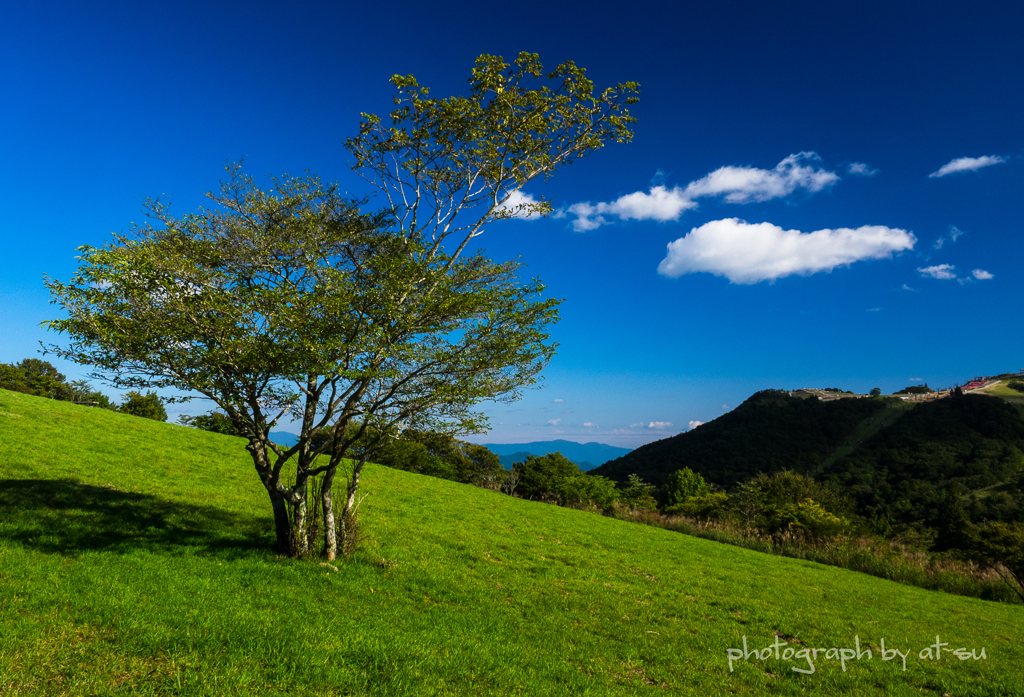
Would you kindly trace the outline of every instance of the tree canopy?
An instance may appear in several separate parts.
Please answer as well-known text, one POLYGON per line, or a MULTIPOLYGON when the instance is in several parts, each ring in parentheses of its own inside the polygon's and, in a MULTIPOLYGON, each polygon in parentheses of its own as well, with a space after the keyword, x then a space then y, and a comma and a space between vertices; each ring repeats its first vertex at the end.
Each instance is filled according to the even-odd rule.
POLYGON ((94 367, 96 374, 125 389, 174 388, 210 398, 243 437, 274 509, 278 551, 300 557, 310 550, 307 519, 311 478, 323 475, 319 501, 324 517, 324 552, 332 559, 338 546, 332 491, 337 468, 346 461, 347 490, 339 527, 343 539, 354 511, 361 470, 367 459, 406 430, 447 434, 482 432, 487 420, 473 407, 482 400, 514 400, 535 381, 556 350, 547 330, 557 319, 557 300, 544 298, 540 280, 522 281, 520 262, 495 262, 465 248, 488 222, 551 210, 543 202, 514 205, 513 194, 534 177, 545 176, 611 140, 628 142, 634 120, 624 106, 636 100, 637 85, 629 83, 595 94, 582 69, 565 62, 546 76, 553 85, 529 86, 543 76, 536 55, 522 53, 512 66, 493 56, 480 56, 470 80, 470 96, 435 100, 411 76, 391 78, 398 91, 390 128, 366 113, 358 136, 347 141, 355 170, 385 191, 385 209, 364 213, 365 199, 352 199, 314 175, 273 177, 270 188, 261 188, 235 164, 207 209, 176 219, 161 200, 146 201, 150 222, 115 235, 105 247, 81 247, 80 267, 69 282, 46 279, 53 298, 68 316, 48 323, 70 339, 67 345, 49 347, 58 355, 94 367), (269 430, 282 419, 300 423, 299 443, 286 449, 270 441, 269 430), (288 462, 295 464, 294 478, 282 476, 288 462), (358 461, 346 460, 358 442, 358 461), (444 241, 454 235, 454 252, 444 241))

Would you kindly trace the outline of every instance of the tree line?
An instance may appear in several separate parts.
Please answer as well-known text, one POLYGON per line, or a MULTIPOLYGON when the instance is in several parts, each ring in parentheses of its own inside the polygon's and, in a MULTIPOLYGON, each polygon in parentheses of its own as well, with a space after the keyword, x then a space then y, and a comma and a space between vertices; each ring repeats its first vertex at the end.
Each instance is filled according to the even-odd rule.
POLYGON ((35 358, 28 358, 12 364, 0 363, 0 389, 105 409, 166 422, 168 417, 163 401, 156 392, 150 391, 144 394, 138 391, 129 391, 125 393, 122 404, 118 404, 84 380, 67 381, 66 377, 47 361, 35 358))

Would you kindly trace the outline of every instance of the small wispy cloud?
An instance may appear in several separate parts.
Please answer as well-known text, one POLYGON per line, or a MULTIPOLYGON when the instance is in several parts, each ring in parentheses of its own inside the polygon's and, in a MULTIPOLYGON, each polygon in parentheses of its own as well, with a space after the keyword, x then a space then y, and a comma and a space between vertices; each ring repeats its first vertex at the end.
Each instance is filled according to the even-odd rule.
POLYGON ((561 419, 555 419, 547 421, 547 424, 554 426, 558 425, 561 421, 561 419))
POLYGON ((936 171, 928 175, 929 178, 936 178, 946 176, 953 173, 975 171, 990 166, 1005 162, 1006 158, 999 156, 991 155, 993 156, 969 157, 963 157, 954 159, 944 165, 936 171))
POLYGON ((663 430, 672 426, 672 422, 655 421, 651 421, 647 426, 648 429, 657 430, 663 430))
POLYGON ((916 270, 923 276, 941 280, 949 280, 956 279, 956 275, 954 271, 955 266, 950 264, 941 264, 927 267, 920 267, 916 270))
POLYGON ((865 310, 868 312, 881 312, 883 308, 879 308, 875 307, 877 308, 869 308, 865 310))
POLYGON ((558 398, 553 400, 553 403, 564 403, 564 399, 558 398))
POLYGON ((595 427, 598 425, 597 424, 590 422, 584 422, 582 425, 589 428, 591 427, 595 427))
POLYGON ((988 280, 994 278, 993 274, 987 271, 980 269, 974 269, 972 272, 973 277, 978 280, 988 280))
POLYGON ((639 191, 624 195, 614 201, 597 203, 583 202, 571 205, 567 211, 577 216, 572 228, 579 232, 593 230, 608 223, 608 216, 615 216, 622 220, 652 220, 664 222, 678 219, 684 211, 698 208, 698 198, 720 197, 726 202, 740 204, 765 201, 790 195, 799 189, 814 193, 834 184, 840 177, 834 172, 806 163, 819 161, 820 157, 814 152, 807 151, 789 155, 771 170, 753 167, 727 166, 718 169, 684 187, 676 186, 669 188, 662 184, 652 185, 647 192, 639 191))
POLYGON ((767 222, 753 224, 736 218, 713 221, 692 229, 689 234, 668 244, 668 254, 659 264, 658 273, 674 278, 689 273, 706 272, 725 277, 736 284, 752 284, 767 280, 771 281, 791 275, 809 275, 864 260, 888 258, 895 253, 912 249, 917 240, 913 234, 905 230, 880 226, 863 226, 859 228, 824 229, 806 233, 796 230, 787 230, 767 222))
POLYGON ((868 177, 873 176, 879 172, 879 170, 870 167, 864 163, 858 163, 850 163, 847 167, 847 172, 854 176, 868 177))
POLYGON ((726 410, 730 408, 729 405, 725 404, 721 404, 721 409, 726 410))
POLYGON ((904 283, 901 288, 903 290, 913 292, 918 292, 917 289, 911 288, 908 284, 904 283))
POLYGON ((955 242, 966 233, 960 230, 955 226, 951 225, 948 234, 938 238, 934 245, 934 249, 938 250, 942 249, 946 241, 955 242))
POLYGON ((692 420, 688 422, 688 427, 690 431, 704 424, 704 422, 697 420, 692 420))

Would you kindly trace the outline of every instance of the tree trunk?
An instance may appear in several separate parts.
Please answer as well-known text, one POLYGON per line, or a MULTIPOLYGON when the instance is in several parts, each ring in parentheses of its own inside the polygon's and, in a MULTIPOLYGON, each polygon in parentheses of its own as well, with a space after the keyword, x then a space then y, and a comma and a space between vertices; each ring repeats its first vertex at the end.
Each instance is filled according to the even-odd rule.
POLYGON ((294 488, 295 496, 292 500, 293 515, 292 526, 292 556, 298 558, 306 555, 309 550, 307 525, 306 524, 308 503, 307 498, 307 481, 294 488))
POLYGON ((292 551, 291 523, 284 495, 271 486, 266 486, 270 498, 274 515, 276 537, 275 552, 284 555, 291 555, 292 551))
POLYGON ((324 532, 325 537, 324 546, 324 555, 328 561, 332 561, 336 558, 337 544, 336 526, 333 505, 332 489, 336 468, 332 467, 325 472, 321 492, 321 499, 323 512, 324 532))
POLYGON ((340 537, 343 553, 347 554, 354 551, 357 533, 355 517, 356 513, 356 498, 361 472, 366 460, 364 456, 354 467, 347 491, 346 501, 341 514, 341 532, 340 537))

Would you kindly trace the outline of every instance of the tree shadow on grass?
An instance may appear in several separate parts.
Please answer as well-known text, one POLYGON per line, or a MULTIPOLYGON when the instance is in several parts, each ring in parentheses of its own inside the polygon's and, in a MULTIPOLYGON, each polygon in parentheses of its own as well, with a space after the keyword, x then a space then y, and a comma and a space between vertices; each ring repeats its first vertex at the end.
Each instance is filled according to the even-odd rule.
POLYGON ((228 557, 252 556, 253 552, 270 552, 273 544, 272 523, 269 516, 244 515, 209 506, 164 500, 154 496, 83 484, 70 479, 48 480, 33 479, 19 480, 0 480, 0 538, 41 552, 71 555, 85 551, 111 551, 125 553, 139 551, 180 551, 228 557))

